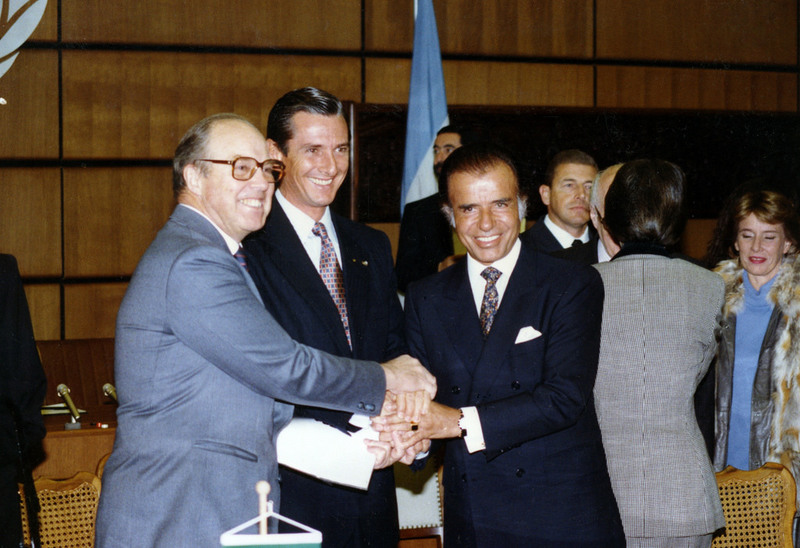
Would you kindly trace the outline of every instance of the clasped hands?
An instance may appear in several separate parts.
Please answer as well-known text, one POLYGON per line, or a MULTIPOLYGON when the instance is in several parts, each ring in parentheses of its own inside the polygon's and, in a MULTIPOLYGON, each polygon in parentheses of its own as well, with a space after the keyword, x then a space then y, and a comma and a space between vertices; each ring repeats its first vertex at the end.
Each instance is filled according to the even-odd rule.
POLYGON ((460 410, 431 401, 431 395, 428 391, 422 390, 397 394, 387 390, 384 403, 380 415, 372 418, 372 428, 380 433, 378 441, 367 440, 368 450, 376 455, 375 469, 383 468, 399 461, 408 465, 412 464, 418 454, 430 449, 431 439, 458 437, 461 431, 458 425, 460 410))

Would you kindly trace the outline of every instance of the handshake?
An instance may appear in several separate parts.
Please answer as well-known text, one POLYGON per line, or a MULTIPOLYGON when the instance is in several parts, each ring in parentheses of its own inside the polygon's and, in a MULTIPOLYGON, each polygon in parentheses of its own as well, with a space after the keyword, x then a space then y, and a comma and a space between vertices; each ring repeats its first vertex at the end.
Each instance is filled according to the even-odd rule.
POLYGON ((436 393, 436 379, 415 359, 405 355, 383 364, 387 380, 387 391, 380 415, 372 418, 372 428, 379 432, 379 440, 367 440, 368 450, 376 456, 375 469, 387 467, 399 461, 409 465, 413 462, 418 454, 428 451, 432 439, 440 439, 461 436, 461 431, 458 424, 461 414, 460 410, 448 407, 432 401, 436 393))

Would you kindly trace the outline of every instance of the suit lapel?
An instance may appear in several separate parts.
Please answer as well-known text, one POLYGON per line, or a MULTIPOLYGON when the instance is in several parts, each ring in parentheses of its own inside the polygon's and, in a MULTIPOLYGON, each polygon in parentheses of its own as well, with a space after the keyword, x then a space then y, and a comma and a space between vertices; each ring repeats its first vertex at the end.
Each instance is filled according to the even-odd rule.
POLYGON ((306 308, 314 313, 325 328, 318 331, 332 334, 333 341, 341 355, 348 355, 350 351, 338 311, 332 299, 294 229, 277 201, 275 201, 266 228, 266 235, 268 246, 268 254, 274 268, 278 270, 293 289, 305 302, 306 308))
POLYGON ((501 364, 507 359, 507 354, 513 349, 517 335, 525 319, 531 316, 529 312, 533 305, 538 289, 532 282, 535 278, 536 261, 534 255, 527 253, 523 247, 495 317, 491 330, 483 346, 482 351, 475 367, 472 398, 476 398, 476 403, 480 403, 480 397, 485 394, 502 368, 501 364))
POLYGON ((442 279, 441 298, 441 306, 436 306, 442 326, 455 350, 470 375, 481 354, 483 341, 480 324, 467 274, 466 258, 447 271, 451 275, 442 279))
MULTIPOLYGON (((187 227, 196 235, 200 235, 211 244, 230 253, 230 251, 223 237, 211 223, 210 221, 191 209, 178 205, 174 210, 169 220, 187 227)), ((261 296, 251 276, 243 271, 244 277, 249 289, 253 292, 259 302, 263 304, 261 296)))
POLYGON ((340 261, 342 266, 349 321, 354 354, 359 355, 356 346, 364 339, 360 334, 365 329, 366 317, 368 311, 366 306, 355 306, 361 301, 361 297, 368 295, 370 270, 369 261, 369 255, 359 244, 356 237, 351 233, 347 224, 342 222, 341 217, 332 213, 333 222, 338 240, 341 254, 340 261))

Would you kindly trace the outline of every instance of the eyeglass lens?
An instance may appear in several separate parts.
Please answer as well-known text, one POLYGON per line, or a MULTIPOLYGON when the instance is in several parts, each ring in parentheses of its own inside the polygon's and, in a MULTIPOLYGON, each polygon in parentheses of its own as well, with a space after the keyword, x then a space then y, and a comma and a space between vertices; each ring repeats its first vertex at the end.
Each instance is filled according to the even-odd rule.
POLYGON ((255 159, 247 157, 240 157, 233 162, 233 177, 238 180, 246 181, 252 178, 259 167, 263 169, 265 175, 272 178, 276 182, 280 181, 282 174, 282 170, 271 160, 266 160, 260 165, 255 159))

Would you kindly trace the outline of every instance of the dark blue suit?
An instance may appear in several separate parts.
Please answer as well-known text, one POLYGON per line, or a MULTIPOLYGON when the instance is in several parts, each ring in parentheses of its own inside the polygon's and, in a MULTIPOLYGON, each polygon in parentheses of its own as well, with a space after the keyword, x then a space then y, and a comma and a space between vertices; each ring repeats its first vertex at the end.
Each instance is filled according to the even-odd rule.
POLYGON ((401 222, 396 263, 395 267, 399 289, 404 292, 410 283, 437 272, 439 263, 447 257, 453 254, 453 238, 450 224, 442 211, 438 193, 406 205, 401 222))
MULTIPOLYGON (((266 307, 294 340, 336 355, 384 361, 405 353, 402 311, 397 297, 390 244, 386 234, 331 213, 340 248, 353 349, 349 348, 337 308, 280 204, 274 200, 271 213, 264 228, 244 240, 249 269, 266 307)), ((323 546, 396 546, 399 538, 394 478, 391 467, 373 472, 368 492, 332 485, 282 467, 282 511, 285 515, 323 531, 323 546)), ((296 407, 295 416, 312 417, 345 430, 351 414, 308 407, 296 407)))
MULTIPOLYGON (((536 250, 543 253, 552 254, 559 252, 564 249, 556 238, 544 222, 545 216, 541 216, 535 224, 521 234, 520 239, 523 243, 536 250)), ((591 223, 586 226, 588 227, 590 238, 588 243, 596 244, 597 234, 591 223)), ((576 259, 572 256, 564 256, 563 258, 576 259)), ((584 258, 578 262, 585 262, 584 258)), ((588 265, 593 263, 584 263, 588 265)))
POLYGON ((483 340, 464 261, 411 286, 406 299, 406 331, 411 353, 434 373, 438 381, 437 401, 452 407, 477 406, 487 449, 469 455, 462 439, 447 440, 444 465, 444 533, 446 546, 624 546, 624 537, 609 478, 593 401, 593 389, 597 368, 603 296, 602 281, 593 269, 559 260, 523 247, 487 339, 483 340), (520 330, 530 326, 542 335, 516 345, 520 330))

